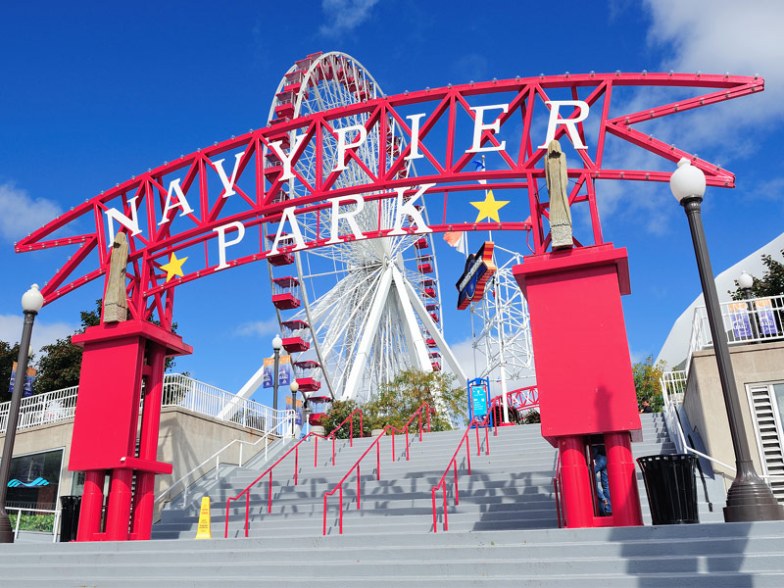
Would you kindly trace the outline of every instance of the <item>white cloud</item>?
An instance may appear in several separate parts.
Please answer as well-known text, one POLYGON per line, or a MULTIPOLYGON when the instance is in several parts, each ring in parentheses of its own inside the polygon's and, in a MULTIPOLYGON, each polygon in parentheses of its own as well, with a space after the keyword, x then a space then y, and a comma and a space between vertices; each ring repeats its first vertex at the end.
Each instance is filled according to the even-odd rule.
POLYGON ((254 337, 273 336, 281 331, 276 319, 272 319, 249 322, 240 324, 234 331, 236 335, 246 337, 254 337))
POLYGON ((322 0, 322 9, 327 23, 320 27, 320 31, 323 36, 335 37, 341 34, 352 31, 366 21, 370 16, 371 9, 377 4, 379 0, 322 0))
MULTIPOLYGON (((784 117, 784 45, 781 41, 781 30, 784 23, 784 4, 778 0, 761 0, 742 6, 735 0, 646 0, 653 21, 648 35, 649 43, 662 49, 668 54, 663 63, 664 68, 687 72, 724 73, 743 75, 760 75, 766 79, 766 91, 754 98, 753 107, 739 108, 732 115, 740 118, 740 122, 763 123, 773 117, 784 117)), ((740 101, 750 104, 750 98, 740 101)))
MULTIPOLYGON (((39 319, 35 322, 32 335, 32 343, 33 352, 36 353, 40 351, 41 347, 54 343, 59 339, 63 339, 74 333, 78 329, 73 325, 61 322, 53 323, 48 323, 39 319)), ((23 326, 23 319, 22 315, 15 315, 0 315, 0 340, 5 341, 13 345, 20 340, 23 326)))
POLYGON ((25 191, 17 188, 11 183, 0 184, 0 239, 15 241, 42 226, 60 214, 61 210, 58 205, 49 200, 41 198, 33 198, 25 191))

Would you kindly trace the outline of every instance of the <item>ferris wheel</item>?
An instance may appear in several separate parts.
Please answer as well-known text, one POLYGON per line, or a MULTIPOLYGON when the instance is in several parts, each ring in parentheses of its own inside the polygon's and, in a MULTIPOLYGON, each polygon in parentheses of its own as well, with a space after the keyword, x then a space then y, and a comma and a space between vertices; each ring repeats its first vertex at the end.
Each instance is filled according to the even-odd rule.
MULTIPOLYGON (((292 357, 292 366, 301 391, 364 403, 380 386, 405 369, 440 370, 443 353, 450 365, 459 368, 443 338, 440 292, 436 260, 431 234, 344 242, 301 252, 269 256, 268 265, 273 301, 282 333, 283 346, 292 357)), ((357 103, 383 95, 377 83, 360 63, 344 53, 316 53, 296 62, 285 74, 278 87, 269 113, 269 125, 357 103)), ((395 120, 389 118, 386 137, 370 131, 364 143, 355 149, 359 159, 370 165, 382 148, 395 155, 405 146, 404 134, 395 120)), ((395 218, 397 202, 386 198, 377 206, 366 206, 354 217, 363 233, 395 218)), ((315 145, 308 145, 296 164, 296 172, 313 185, 317 173, 315 145)), ((318 215, 305 213, 297 216, 303 236, 316 237, 319 223, 330 223, 330 210, 320 210, 318 215)), ((335 188, 366 184, 364 172, 356 161, 350 161, 335 188)), ((321 140, 325 169, 336 161, 338 150, 336 137, 328 133, 321 140)), ((275 197, 280 201, 305 195, 303 186, 293 180, 275 197)), ((335 129, 367 123, 368 114, 354 114, 335 120, 335 129)), ((399 171, 398 178, 415 175, 411 164, 399 171)), ((286 143, 295 145, 297 138, 292 135, 286 143)), ((275 235, 266 233, 265 238, 273 240, 275 235)))

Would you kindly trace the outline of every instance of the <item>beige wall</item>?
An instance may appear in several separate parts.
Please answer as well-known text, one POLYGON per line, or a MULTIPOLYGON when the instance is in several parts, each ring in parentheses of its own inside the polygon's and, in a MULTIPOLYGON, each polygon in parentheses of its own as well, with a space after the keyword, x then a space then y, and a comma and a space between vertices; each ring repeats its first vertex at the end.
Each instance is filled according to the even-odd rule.
MULTIPOLYGON (((253 443, 262 437, 257 432, 233 423, 219 421, 174 407, 162 409, 158 455, 159 460, 173 465, 173 474, 156 476, 156 498, 172 484, 229 443, 236 440, 253 443)), ((18 431, 14 448, 15 456, 63 448, 64 453, 60 487, 60 495, 72 494, 73 473, 67 470, 73 426, 73 418, 57 423, 18 431)), ((235 443, 231 449, 221 454, 220 462, 237 464, 240 454, 239 443, 235 443)), ((264 449, 264 440, 254 447, 247 445, 243 448, 243 463, 264 449)), ((198 477, 215 467, 215 459, 193 474, 198 477)), ((182 490, 181 484, 171 492, 174 496, 182 490)))
MULTIPOLYGON (((726 411, 714 353, 710 350, 695 353, 692 359, 684 401, 684 407, 692 426, 700 435, 710 456, 734 467, 735 461, 726 411)), ((784 340, 770 343, 751 344, 729 347, 746 435, 746 439, 757 473, 762 471, 760 458, 746 385, 751 384, 784 380, 784 340)), ((732 472, 714 463, 714 469, 725 476, 727 487, 734 476, 732 472)))

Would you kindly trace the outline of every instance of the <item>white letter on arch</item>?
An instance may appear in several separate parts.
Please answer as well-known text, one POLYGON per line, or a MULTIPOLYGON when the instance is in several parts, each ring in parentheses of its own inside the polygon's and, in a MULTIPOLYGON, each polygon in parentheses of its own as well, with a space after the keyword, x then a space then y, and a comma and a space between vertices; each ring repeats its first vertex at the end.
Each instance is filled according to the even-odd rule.
POLYGON ((131 236, 137 235, 142 232, 139 226, 137 207, 136 201, 139 196, 135 196, 127 201, 131 211, 131 217, 129 218, 122 213, 115 209, 109 209, 104 212, 108 220, 109 243, 114 243, 115 235, 113 220, 117 222, 130 231, 131 236))
POLYGON ((274 255, 278 255, 278 245, 281 240, 287 240, 292 237, 296 244, 293 251, 297 251, 302 249, 306 246, 299 226, 294 213, 296 207, 292 206, 284 209, 280 220, 274 241, 269 254, 274 255), (291 228, 291 234, 283 235, 284 221, 288 221, 291 228))
POLYGON ((223 197, 226 198, 236 193, 234 188, 241 158, 245 155, 245 151, 235 154, 235 161, 234 168, 232 172, 231 179, 228 179, 223 168, 223 159, 213 162, 214 165, 225 191, 223 197))
POLYGON ((405 216, 412 218, 417 227, 416 233, 425 233, 433 231, 427 225, 422 216, 422 211, 415 207, 415 202, 430 188, 436 185, 435 183, 421 185, 417 192, 404 202, 404 193, 407 188, 403 187, 394 188, 397 193, 397 201, 396 212, 393 230, 389 232, 389 235, 401 235, 409 233, 402 228, 403 218, 405 216))
POLYGON ((537 149, 546 149, 555 136, 556 129, 558 125, 565 125, 568 134, 575 149, 587 150, 587 146, 583 144, 577 129, 576 124, 583 121, 588 117, 590 108, 588 104, 584 101, 578 100, 566 100, 562 101, 546 101, 545 103, 551 106, 547 132, 544 144, 537 147, 537 149), (580 112, 576 118, 562 119, 559 116, 559 110, 561 106, 573 106, 579 108, 580 112))
POLYGON ((182 208, 181 216, 192 213, 193 211, 184 194, 180 185, 180 178, 171 181, 170 184, 162 214, 162 219, 159 223, 159 226, 172 221, 168 216, 169 211, 178 208, 182 208), (177 198, 177 203, 172 203, 172 194, 176 194, 177 198))
POLYGON ((336 167, 331 171, 340 171, 346 169, 345 153, 348 148, 355 148, 360 146, 367 138, 367 131, 364 125, 351 125, 335 130, 338 134, 337 155, 336 167), (349 133, 355 132, 359 134, 359 138, 351 143, 347 142, 349 133))
POLYGON ((404 158, 406 160, 411 160, 425 157, 419 150, 420 120, 425 116, 425 112, 412 115, 406 116, 406 118, 411 120, 411 139, 409 155, 404 158))
POLYGON ((226 261, 226 248, 237 244, 244 238, 245 228, 241 222, 235 221, 219 227, 212 231, 218 233, 218 242, 219 264, 216 268, 216 271, 229 267, 226 261), (226 232, 233 229, 237 231, 237 235, 233 240, 227 241, 226 238, 226 232))
POLYGON ((269 142, 269 146, 282 163, 283 167, 283 172, 280 178, 280 181, 286 181, 294 178, 294 174, 292 172, 292 162, 294 155, 298 150, 305 138, 304 133, 303 135, 295 136, 292 147, 290 148, 288 158, 281 148, 282 141, 269 142))
POLYGON ((484 124, 483 118, 485 110, 495 109, 499 109, 504 113, 508 112, 509 104, 500 104, 496 105, 470 107, 476 114, 474 126, 473 141, 472 147, 467 153, 501 151, 505 150, 506 142, 502 141, 498 146, 481 147, 481 139, 483 131, 488 130, 494 133, 498 133, 500 129, 500 120, 496 119, 492 124, 484 124))
POLYGON ((362 232, 355 218, 364 208, 364 200, 358 196, 347 196, 330 199, 331 205, 331 220, 330 239, 325 243, 330 244, 340 243, 344 240, 338 237, 339 223, 340 219, 345 219, 349 225, 353 235, 356 240, 366 239, 366 237, 362 232), (340 205, 348 201, 354 202, 357 207, 353 210, 341 213, 339 210, 340 205))

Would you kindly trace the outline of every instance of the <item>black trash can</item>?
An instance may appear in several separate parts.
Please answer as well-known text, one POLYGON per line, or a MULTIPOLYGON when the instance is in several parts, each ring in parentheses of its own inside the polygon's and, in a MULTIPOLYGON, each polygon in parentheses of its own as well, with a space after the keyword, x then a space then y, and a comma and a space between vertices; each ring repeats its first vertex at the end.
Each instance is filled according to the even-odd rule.
POLYGON ((60 496, 61 506, 61 515, 60 538, 60 542, 67 542, 74 541, 77 536, 78 523, 80 510, 81 496, 60 496))
POLYGON ((694 470, 697 460, 695 456, 687 454, 675 454, 671 455, 657 455, 641 457, 636 459, 642 471, 652 517, 653 525, 670 524, 694 524, 699 523, 697 503, 697 491, 694 470))

